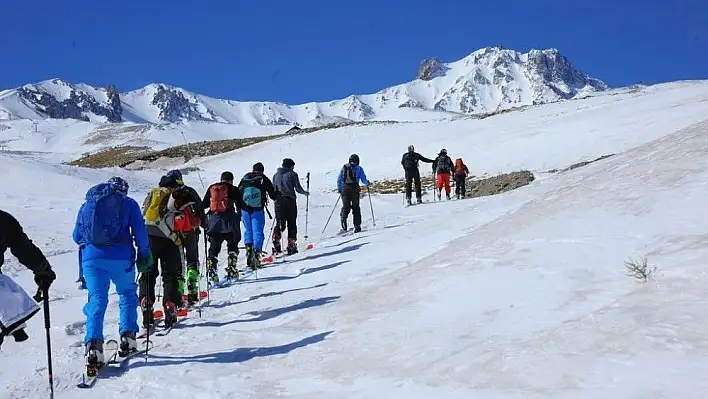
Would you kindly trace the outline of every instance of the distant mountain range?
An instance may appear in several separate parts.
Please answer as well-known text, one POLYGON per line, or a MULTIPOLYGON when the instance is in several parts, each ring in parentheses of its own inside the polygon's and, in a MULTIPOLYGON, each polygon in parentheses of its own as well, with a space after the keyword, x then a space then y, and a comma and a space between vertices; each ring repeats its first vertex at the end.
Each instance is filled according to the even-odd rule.
POLYGON ((291 105, 275 102, 243 102, 212 98, 165 84, 154 83, 133 91, 120 94, 114 86, 99 88, 84 84, 72 84, 57 78, 0 92, 0 119, 73 119, 104 123, 128 122, 161 124, 194 121, 250 125, 294 125, 309 126, 338 121, 399 120, 411 114, 405 110, 420 110, 426 114, 445 113, 469 114, 489 112, 526 105, 547 103, 572 98, 579 94, 610 89, 607 84, 582 72, 555 49, 535 50, 525 53, 499 47, 491 47, 478 50, 458 61, 443 64, 436 58, 424 60, 420 65, 416 80, 390 87, 373 94, 353 95, 339 100, 291 105))

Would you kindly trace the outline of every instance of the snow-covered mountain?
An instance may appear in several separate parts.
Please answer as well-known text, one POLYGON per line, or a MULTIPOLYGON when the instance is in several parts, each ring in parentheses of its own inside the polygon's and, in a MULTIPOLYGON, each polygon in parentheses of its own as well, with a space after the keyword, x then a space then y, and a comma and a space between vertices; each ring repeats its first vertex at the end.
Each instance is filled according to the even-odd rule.
POLYGON ((581 93, 607 90, 609 85, 580 71, 555 49, 535 50, 525 53, 499 47, 482 48, 457 62, 445 63, 433 58, 422 61, 416 80, 388 88, 372 94, 356 95, 328 102, 291 105, 275 102, 241 102, 209 97, 165 84, 152 84, 134 91, 119 94, 114 86, 98 88, 83 84, 71 84, 57 78, 0 92, 0 120, 20 118, 32 119, 55 118, 103 122, 176 123, 190 121, 253 125, 287 125, 296 124, 307 126, 342 120, 362 121, 379 119, 408 120, 414 115, 416 119, 439 119, 441 115, 487 112, 527 105, 547 103, 572 98, 581 93), (409 108, 421 111, 412 114, 404 111, 409 108))
MULTIPOLYGON (((708 389, 707 291, 708 233, 705 205, 708 200, 708 82, 676 82, 536 107, 491 118, 409 124, 371 124, 290 136, 202 159, 161 161, 146 170, 86 169, 56 163, 37 153, 0 151, 0 201, 3 209, 18 217, 30 239, 45 253, 58 276, 50 291, 51 316, 47 330, 41 312, 27 322, 28 341, 16 342, 8 336, 0 349, 0 398, 48 398, 47 333, 51 339, 52 379, 57 398, 120 398, 379 399, 629 399, 662 398, 703 399, 708 389), (78 249, 71 237, 77 213, 87 189, 117 173, 131 183, 129 195, 140 202, 168 168, 185 169, 185 181, 201 193, 227 169, 240 176, 260 160, 271 176, 285 156, 294 158, 302 183, 311 171, 310 198, 297 201, 300 253, 226 288, 212 289, 200 312, 192 311, 167 337, 151 337, 151 353, 108 368, 92 389, 77 389, 83 370, 86 292, 76 289, 78 249), (363 233, 351 236, 337 236, 340 203, 335 188, 337 173, 352 151, 358 152, 369 179, 401 178, 400 155, 411 142, 423 155, 432 156, 444 145, 454 158, 462 157, 475 176, 528 169, 538 178, 527 186, 501 195, 457 201, 433 201, 428 191, 423 205, 405 208, 400 195, 373 195, 362 204, 363 233), (624 260, 644 258, 657 269, 646 282, 629 276, 624 260), (544 172, 608 154, 615 156, 566 172, 544 172)), ((31 274, 8 250, 2 270, 32 294, 36 286, 31 274)), ((106 339, 117 339, 120 302, 112 287, 103 331, 106 339)), ((218 265, 223 277, 227 254, 222 251, 218 265)), ((238 263, 245 264, 243 250, 238 263)))

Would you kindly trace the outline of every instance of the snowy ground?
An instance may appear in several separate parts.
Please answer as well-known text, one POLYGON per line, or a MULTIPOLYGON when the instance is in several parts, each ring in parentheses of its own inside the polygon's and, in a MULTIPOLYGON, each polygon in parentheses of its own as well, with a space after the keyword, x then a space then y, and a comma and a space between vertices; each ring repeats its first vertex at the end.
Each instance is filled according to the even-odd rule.
MULTIPOLYGON (((703 267, 708 257, 708 229, 704 223, 708 159, 708 87, 705 83, 680 83, 634 93, 545 106, 478 121, 340 129, 269 143, 197 161, 208 184, 225 168, 240 173, 258 159, 272 172, 283 156, 292 154, 302 178, 308 169, 313 177, 308 232, 316 247, 235 286, 215 291, 201 318, 194 313, 167 338, 158 338, 149 360, 133 359, 126 370, 114 371, 89 391, 75 389, 82 367, 83 305, 86 293, 75 290, 76 252, 69 238, 74 216, 86 188, 116 172, 130 179, 134 197, 140 200, 159 172, 93 171, 52 165, 25 155, 0 155, 3 208, 16 214, 39 245, 49 253, 60 278, 53 289, 52 338, 57 397, 216 398, 314 398, 477 398, 488 399, 555 398, 703 398, 708 390, 708 339, 706 276, 703 267), (331 192, 336 171, 352 150, 358 152, 371 179, 399 175, 400 150, 412 142, 431 157, 445 139, 452 156, 462 155, 475 174, 507 172, 523 168, 538 172, 610 153, 619 155, 566 173, 545 176, 526 187, 498 196, 402 208, 400 196, 374 196, 375 227, 366 201, 362 202, 366 231, 356 236, 335 238, 337 215, 321 238, 320 233, 336 199, 331 192), (658 268, 653 279, 644 285, 625 275, 624 260, 645 256, 658 268)), ((5 342, 0 357, 0 398, 46 398, 46 369, 43 322, 39 315, 30 322, 28 343, 5 342)), ((106 334, 116 336, 116 302, 112 296, 106 334)), ((30 274, 21 271, 17 278, 25 287, 33 288, 30 274)), ((304 198, 299 202, 301 237, 304 233, 304 198)), ((19 270, 13 258, 6 268, 11 275, 19 270)), ((201 189, 196 176, 187 175, 187 182, 201 189)))

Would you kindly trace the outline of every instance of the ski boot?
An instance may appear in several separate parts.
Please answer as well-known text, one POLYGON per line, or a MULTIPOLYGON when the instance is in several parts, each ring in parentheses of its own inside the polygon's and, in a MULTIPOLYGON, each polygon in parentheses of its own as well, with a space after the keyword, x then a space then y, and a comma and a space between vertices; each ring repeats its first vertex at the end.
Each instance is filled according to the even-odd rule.
POLYGON ((272 245, 273 243, 272 254, 273 256, 277 256, 282 254, 282 246, 281 241, 282 237, 280 233, 281 232, 274 232, 272 238, 272 245))
POLYGON ((447 200, 451 200, 451 198, 450 193, 446 193, 446 198, 447 200))
POLYGON ((142 297, 140 301, 140 307, 142 312, 143 318, 143 327, 147 329, 154 325, 154 319, 153 306, 152 301, 148 301, 146 297, 142 297))
POLYGON ((362 231, 361 227, 362 226, 359 225, 355 226, 354 231, 354 233, 358 233, 362 231))
POLYGON ((187 305, 191 306, 199 300, 198 291, 198 283, 199 273, 197 265, 189 265, 187 269, 186 277, 187 289, 187 305))
POLYGON ((345 219, 341 220, 341 227, 340 234, 345 233, 348 231, 347 221, 348 220, 345 219))
POLYGON ((226 268, 227 278, 233 281, 239 279, 239 274, 237 266, 237 258, 238 254, 235 252, 229 252, 228 257, 228 263, 226 268))
POLYGON ((177 307, 172 301, 168 300, 163 304, 164 316, 164 324, 166 328, 168 328, 177 323, 177 307))
POLYGON ((86 345, 85 359, 86 363, 86 372, 87 376, 92 377, 96 376, 98 372, 105 364, 104 354, 103 349, 103 342, 99 340, 90 340, 86 345))
POLYGON ((217 283, 219 282, 218 271, 217 264, 218 266, 218 261, 217 259, 212 257, 208 257, 206 261, 207 273, 208 280, 212 283, 217 283))
POLYGON ((417 204, 422 204, 422 199, 421 197, 417 197, 417 204))
POLYGON ((121 333, 118 354, 119 357, 126 357, 138 351, 137 347, 136 334, 135 332, 126 332, 122 334, 121 333))
POLYGON ((292 255, 298 253, 298 250, 297 243, 296 239, 289 239, 288 242, 287 251, 287 255, 292 255))
POLYGON ((411 206, 412 205, 412 201, 410 197, 408 197, 407 196, 406 201, 407 206, 411 206))

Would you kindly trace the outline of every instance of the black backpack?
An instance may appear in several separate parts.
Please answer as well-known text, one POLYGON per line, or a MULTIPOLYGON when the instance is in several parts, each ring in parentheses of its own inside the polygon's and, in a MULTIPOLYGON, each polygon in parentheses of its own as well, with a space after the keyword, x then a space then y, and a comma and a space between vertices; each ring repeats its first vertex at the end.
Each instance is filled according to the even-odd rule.
POLYGON ((436 167, 436 172, 439 173, 450 173, 452 168, 451 167, 451 159, 447 156, 442 155, 437 158, 436 167))
POLYGON ((345 164, 342 169, 344 180, 344 184, 352 185, 357 183, 357 181, 353 166, 352 164, 345 164))
POLYGON ((403 165, 404 169, 413 169, 417 168, 418 164, 415 153, 413 152, 407 152, 404 156, 403 161, 403 165))

